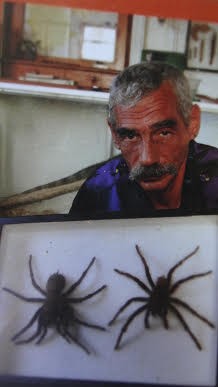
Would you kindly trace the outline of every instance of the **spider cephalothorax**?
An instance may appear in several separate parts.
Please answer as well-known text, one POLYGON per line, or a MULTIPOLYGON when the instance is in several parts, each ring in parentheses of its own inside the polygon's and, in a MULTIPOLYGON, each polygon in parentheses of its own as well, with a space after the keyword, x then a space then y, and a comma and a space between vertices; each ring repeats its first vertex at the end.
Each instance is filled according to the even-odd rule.
POLYGON ((82 274, 79 279, 63 292, 66 282, 65 278, 62 274, 56 273, 52 274, 48 279, 46 285, 46 291, 41 288, 36 282, 34 276, 32 268, 32 257, 30 254, 29 261, 29 267, 32 284, 45 298, 32 298, 24 296, 12 290, 5 287, 2 289, 27 302, 40 303, 42 304, 25 327, 23 328, 12 337, 12 341, 16 344, 23 344, 28 343, 37 338, 36 344, 39 344, 45 336, 49 327, 54 326, 59 334, 68 342, 74 342, 83 349, 86 353, 90 353, 88 349, 71 333, 71 328, 81 325, 103 331, 105 328, 98 325, 92 324, 85 321, 78 317, 76 312, 71 305, 76 303, 80 303, 94 296, 107 287, 104 285, 88 295, 81 297, 68 297, 80 284, 95 261, 95 258, 93 258, 86 269, 82 274), (38 321, 38 325, 36 331, 29 338, 21 340, 17 340, 21 335, 33 325, 35 321, 38 321))
POLYGON ((195 335, 194 335, 177 306, 179 306, 186 310, 211 327, 214 328, 214 324, 195 310, 185 302, 172 295, 178 288, 182 284, 188 281, 211 274, 211 270, 206 272, 193 274, 179 280, 172 284, 172 276, 175 270, 180 266, 188 259, 196 253, 199 247, 196 247, 194 251, 193 251, 182 259, 170 269, 166 277, 162 276, 157 279, 156 284, 153 280, 147 263, 138 246, 136 244, 136 249, 144 267, 146 277, 150 286, 150 287, 135 276, 129 273, 115 269, 117 273, 126 277, 132 280, 146 293, 146 297, 134 297, 128 300, 123 304, 108 325, 112 325, 120 314, 131 304, 135 302, 143 303, 142 305, 133 312, 122 327, 116 342, 115 347, 116 350, 120 349, 120 344, 124 334, 133 320, 140 314, 144 312, 145 316, 144 323, 146 328, 150 328, 149 319, 150 315, 157 316, 162 319, 164 326, 167 330, 169 326, 168 319, 168 312, 171 311, 176 316, 199 350, 203 348, 195 335))

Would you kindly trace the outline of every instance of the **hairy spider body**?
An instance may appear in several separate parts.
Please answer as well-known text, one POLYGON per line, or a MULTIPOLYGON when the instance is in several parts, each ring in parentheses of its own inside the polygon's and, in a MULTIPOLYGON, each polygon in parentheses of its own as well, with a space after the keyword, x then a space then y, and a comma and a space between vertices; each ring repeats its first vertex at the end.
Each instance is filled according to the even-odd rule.
POLYGON ((36 344, 40 344, 46 335, 48 328, 55 327, 58 333, 68 342, 74 342, 84 350, 88 354, 91 352, 80 342, 76 336, 71 333, 71 329, 79 326, 80 325, 103 331, 106 329, 98 325, 92 324, 80 319, 71 304, 80 303, 96 295, 106 288, 105 284, 92 293, 82 297, 69 297, 82 281, 95 261, 95 256, 91 261, 88 266, 77 281, 70 286, 65 292, 63 292, 66 282, 65 278, 62 274, 56 273, 52 274, 48 279, 46 285, 46 290, 44 290, 39 286, 35 280, 32 268, 32 257, 30 254, 29 261, 29 267, 30 275, 33 287, 39 291, 45 298, 32 298, 24 296, 8 288, 4 287, 3 290, 24 301, 43 304, 41 305, 26 326, 25 326, 11 338, 15 344, 25 344, 37 339, 36 344), (37 322, 37 328, 34 334, 27 339, 17 340, 19 337, 33 325, 36 320, 37 322))
POLYGON ((157 316, 161 318, 164 326, 167 330, 169 328, 168 317, 168 312, 171 311, 176 316, 199 350, 203 349, 199 341, 192 331, 177 307, 177 305, 188 311, 193 315, 212 328, 214 328, 214 324, 195 310, 185 302, 173 296, 173 294, 183 283, 211 274, 211 270, 206 272, 193 274, 179 280, 172 284, 172 276, 175 270, 195 254, 199 248, 198 246, 189 254, 182 259, 170 269, 166 277, 162 276, 158 277, 156 284, 153 280, 147 263, 137 244, 136 246, 136 250, 143 264, 146 277, 150 286, 150 287, 139 279, 139 278, 129 273, 114 269, 119 274, 128 278, 133 281, 146 293, 146 297, 134 297, 126 301, 119 309, 113 318, 109 323, 110 326, 115 322, 120 314, 131 304, 135 302, 143 303, 142 305, 132 313, 124 324, 121 329, 114 348, 116 350, 120 349, 120 344, 123 336, 128 329, 132 321, 139 315, 144 312, 145 313, 144 320, 145 328, 150 328, 149 319, 150 315, 157 316))
POLYGON ((159 277, 158 277, 156 285, 153 290, 153 291, 150 296, 150 300, 148 300, 148 309, 150 308, 152 316, 157 316, 162 317, 167 314, 169 295, 169 289, 167 281, 167 279, 163 276, 159 277))

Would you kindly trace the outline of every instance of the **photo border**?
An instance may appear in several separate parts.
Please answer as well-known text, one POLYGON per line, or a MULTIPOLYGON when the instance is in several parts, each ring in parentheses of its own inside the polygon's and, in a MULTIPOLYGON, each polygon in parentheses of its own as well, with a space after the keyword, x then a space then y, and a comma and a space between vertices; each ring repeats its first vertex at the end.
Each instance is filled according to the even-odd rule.
MULTIPOLYGON (((29 0, 29 3, 40 3, 53 5, 70 6, 78 8, 95 9, 108 11, 128 13, 152 16, 158 13, 161 16, 168 17, 183 18, 188 19, 188 18, 218 22, 218 1, 216 0, 192 0, 190 5, 190 0, 184 0, 180 3, 168 0, 144 2, 140 0, 136 0, 132 3, 125 0, 119 0, 107 2, 102 2, 102 0, 54 0, 51 4, 51 0, 29 0)), ((99 214, 95 212, 92 216, 85 216, 81 217, 65 215, 37 215, 13 217, 6 218, 0 217, 0 232, 2 232, 3 227, 10 224, 33 223, 56 222, 74 221, 119 219, 140 218, 152 218, 212 215, 218 215, 218 209, 204 210, 199 213, 187 210, 172 210, 150 211, 136 216, 119 213, 115 213, 99 214)), ((108 387, 137 386, 155 386, 166 387, 166 384, 152 384, 131 383, 115 382, 93 381, 67 380, 63 379, 19 377, 0 375, 0 384, 9 387, 20 385, 25 386, 62 386, 85 387, 93 387, 104 386, 108 387)), ((218 368, 217 366, 216 377, 216 386, 218 383, 218 368)), ((17 2, 24 3, 26 0, 17 0, 17 2)))

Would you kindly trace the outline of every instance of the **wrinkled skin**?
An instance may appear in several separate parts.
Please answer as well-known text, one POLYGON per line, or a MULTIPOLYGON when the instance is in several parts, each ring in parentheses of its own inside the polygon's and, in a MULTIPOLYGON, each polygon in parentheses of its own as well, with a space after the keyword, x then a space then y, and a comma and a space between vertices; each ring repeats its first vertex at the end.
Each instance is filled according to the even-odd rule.
POLYGON ((173 174, 167 173, 162 176, 152 176, 138 180, 139 185, 147 192, 155 208, 179 208, 181 201, 181 194, 188 151, 189 142, 197 136, 199 130, 200 120, 200 110, 198 105, 193 105, 190 120, 188 126, 184 123, 183 118, 178 108, 177 101, 174 91, 171 85, 168 81, 164 81, 159 89, 157 89, 141 100, 135 106, 129 107, 120 105, 115 107, 116 121, 117 125, 115 129, 111 127, 112 136, 115 144, 120 150, 130 170, 130 171, 137 166, 152 166, 158 164, 164 166, 172 166, 177 172, 173 174))

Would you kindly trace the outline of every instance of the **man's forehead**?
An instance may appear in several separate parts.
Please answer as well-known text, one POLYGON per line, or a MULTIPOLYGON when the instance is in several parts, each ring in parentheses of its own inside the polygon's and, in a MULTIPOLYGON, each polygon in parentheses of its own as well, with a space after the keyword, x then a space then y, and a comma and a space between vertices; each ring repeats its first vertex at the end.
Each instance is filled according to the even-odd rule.
MULTIPOLYGON (((176 130, 177 130, 177 121, 174 119, 168 118, 170 119, 166 119, 159 121, 154 121, 151 125, 145 126, 144 125, 143 130, 146 130, 146 126, 150 131, 154 131, 169 128, 176 130)), ((132 126, 127 124, 127 126, 124 125, 120 126, 119 125, 116 127, 116 131, 120 133, 135 132, 133 133, 141 132, 142 128, 138 128, 137 126, 132 126)))
POLYGON ((123 99, 123 101, 119 103, 115 106, 115 110, 122 108, 122 110, 131 110, 138 107, 142 106, 146 106, 150 101, 154 102, 159 100, 163 102, 166 102, 166 104, 171 104, 173 100, 177 105, 177 99, 178 99, 174 88, 172 84, 168 81, 164 81, 159 88, 150 91, 140 97, 133 97, 132 100, 129 96, 128 100, 123 99))
POLYGON ((157 122, 169 119, 178 119, 178 116, 183 119, 181 112, 179 108, 179 104, 176 95, 172 86, 169 82, 166 82, 161 85, 161 87, 144 96, 138 101, 134 104, 120 104, 115 107, 114 111, 116 119, 116 126, 122 126, 128 124, 127 126, 133 124, 137 121, 144 120, 153 122, 157 122))

